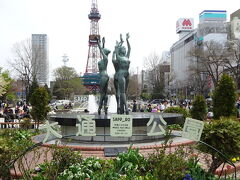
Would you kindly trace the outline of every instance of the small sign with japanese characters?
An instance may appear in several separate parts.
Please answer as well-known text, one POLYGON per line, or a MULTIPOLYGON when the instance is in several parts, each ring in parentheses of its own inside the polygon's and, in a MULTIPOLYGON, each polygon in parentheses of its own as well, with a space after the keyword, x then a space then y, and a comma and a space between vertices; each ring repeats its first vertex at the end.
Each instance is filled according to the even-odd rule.
POLYGON ((118 115, 116 114, 111 116, 110 130, 110 134, 111 136, 120 137, 131 137, 132 135, 132 116, 130 115, 118 115))
POLYGON ((186 118, 183 129, 182 136, 182 137, 196 141, 199 141, 201 137, 202 132, 204 127, 204 122, 202 121, 190 118, 186 118))

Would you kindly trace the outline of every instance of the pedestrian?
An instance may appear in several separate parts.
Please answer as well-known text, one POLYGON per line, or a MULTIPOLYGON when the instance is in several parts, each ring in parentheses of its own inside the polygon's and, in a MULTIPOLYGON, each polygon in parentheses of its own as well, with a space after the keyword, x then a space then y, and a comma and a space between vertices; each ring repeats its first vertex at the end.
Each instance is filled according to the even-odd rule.
POLYGON ((133 100, 133 105, 132 112, 136 112, 137 110, 136 100, 133 100))
POLYGON ((151 104, 148 104, 147 110, 148 112, 152 112, 152 109, 151 104))

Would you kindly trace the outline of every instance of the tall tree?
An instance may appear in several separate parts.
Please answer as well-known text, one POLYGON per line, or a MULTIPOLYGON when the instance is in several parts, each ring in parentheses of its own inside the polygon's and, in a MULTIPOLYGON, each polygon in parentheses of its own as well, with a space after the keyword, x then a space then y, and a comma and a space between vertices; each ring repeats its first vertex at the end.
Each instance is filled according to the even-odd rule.
POLYGON ((214 41, 206 41, 208 42, 204 42, 202 47, 200 48, 196 46, 189 52, 190 55, 196 58, 196 64, 195 68, 197 68, 197 72, 196 70, 195 73, 199 74, 196 76, 201 77, 201 73, 206 73, 210 76, 215 87, 216 87, 217 83, 219 80, 224 68, 225 62, 226 53, 225 52, 225 47, 224 45, 214 41))
POLYGON ((37 60, 40 56, 40 54, 39 47, 34 47, 35 56, 34 57, 32 56, 33 48, 32 44, 31 43, 31 39, 28 39, 23 41, 15 43, 13 46, 12 50, 13 54, 13 58, 11 58, 8 62, 13 71, 15 72, 17 77, 25 82, 25 87, 26 95, 28 94, 30 86, 33 80, 33 77, 36 76, 39 64, 37 63, 38 61, 37 60))
POLYGON ((190 111, 190 113, 192 117, 192 118, 200 120, 204 120, 206 118, 207 114, 207 107, 206 102, 203 96, 201 95, 197 95, 194 99, 193 104, 192 102, 192 107, 190 111))
POLYGON ((0 80, 1 81, 2 81, 0 87, 1 85, 2 91, 3 92, 1 96, 2 100, 11 101, 12 101, 16 98, 15 93, 13 89, 13 86, 12 85, 14 81, 10 76, 9 71, 5 71, 1 72, 2 70, 0 67, 0 77, 2 80, 0 80))
POLYGON ((191 85, 195 93, 199 94, 203 94, 203 95, 209 91, 209 80, 212 80, 208 78, 211 76, 209 76, 207 71, 206 71, 201 67, 200 67, 195 63, 194 63, 190 66, 189 67, 189 76, 188 81, 191 85))
POLYGON ((80 94, 84 94, 85 90, 86 92, 84 85, 83 87, 82 82, 80 78, 76 72, 74 68, 65 66, 62 66, 62 67, 55 69, 54 71, 55 81, 56 79, 55 84, 53 90, 53 94, 55 97, 56 95, 58 99, 69 99, 75 94, 79 95, 80 94))
POLYGON ((7 91, 7 88, 6 88, 8 84, 8 81, 7 83, 2 75, 0 75, 0 97, 4 95, 7 91))
POLYGON ((229 75, 225 74, 223 74, 217 86, 214 91, 213 96, 213 110, 214 118, 217 119, 222 116, 228 117, 232 115, 236 115, 236 109, 235 105, 236 101, 236 88, 235 84, 233 80, 229 75))
POLYGON ((162 81, 162 74, 160 64, 161 66, 161 60, 160 56, 155 53, 153 53, 144 59, 144 68, 145 68, 147 72, 147 76, 148 87, 149 85, 152 92, 152 97, 155 98, 163 98, 164 90, 164 81, 162 81))
POLYGON ((237 87, 237 89, 240 89, 240 40, 238 39, 239 40, 228 41, 226 45, 226 50, 225 63, 224 65, 226 73, 227 71, 233 77, 236 83, 237 87))
POLYGON ((139 96, 139 87, 137 74, 130 73, 129 78, 129 82, 127 92, 128 98, 134 99, 139 96))
POLYGON ((29 91, 27 95, 26 93, 26 101, 28 102, 31 98, 31 97, 34 92, 39 86, 35 77, 33 77, 33 81, 32 82, 29 86, 29 91))
POLYGON ((44 87, 43 87, 36 88, 31 97, 30 102, 32 106, 31 114, 33 118, 37 124, 37 130, 39 126, 39 123, 44 121, 46 118, 47 114, 50 110, 50 107, 48 105, 49 101, 49 97, 47 92, 45 88, 44 87))

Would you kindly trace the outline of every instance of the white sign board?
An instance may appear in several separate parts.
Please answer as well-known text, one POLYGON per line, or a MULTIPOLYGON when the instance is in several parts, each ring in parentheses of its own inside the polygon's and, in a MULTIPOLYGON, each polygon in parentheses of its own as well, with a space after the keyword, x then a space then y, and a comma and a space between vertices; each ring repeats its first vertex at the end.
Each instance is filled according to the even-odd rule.
POLYGON ((194 29, 194 22, 193 18, 179 18, 177 22, 176 23, 176 32, 178 33, 182 31, 182 32, 191 31, 194 29))
POLYGON ((110 129, 110 134, 111 136, 120 137, 131 137, 132 135, 132 116, 130 115, 119 115, 115 114, 111 116, 110 129))
POLYGON ((199 141, 201 137, 202 131, 204 127, 204 122, 202 121, 190 118, 186 118, 183 129, 182 133, 182 137, 196 141, 199 141))

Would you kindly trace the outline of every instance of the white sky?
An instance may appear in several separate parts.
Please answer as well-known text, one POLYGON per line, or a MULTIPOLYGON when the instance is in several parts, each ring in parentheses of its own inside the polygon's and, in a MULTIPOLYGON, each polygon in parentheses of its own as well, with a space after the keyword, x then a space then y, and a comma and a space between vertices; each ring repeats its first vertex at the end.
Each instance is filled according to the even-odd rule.
MULTIPOLYGON (((88 36, 90 32, 90 21, 88 17, 91 7, 92 0, 0 0, 0 65, 6 69, 8 68, 7 59, 13 57, 11 50, 14 43, 30 38, 32 34, 38 34, 40 33, 47 34, 49 38, 49 51, 50 73, 56 68, 63 65, 62 57, 65 52, 69 57, 69 61, 67 65, 75 68, 78 73, 84 72, 86 64, 88 51, 88 36)), ((197 27, 199 14, 204 10, 227 10, 227 20, 229 21, 231 13, 239 9, 239 0, 224 1, 214 0, 201 0, 196 1, 192 0, 134 0, 98 0, 98 5, 99 11, 102 16, 101 20, 99 21, 100 35, 105 37, 106 41, 105 47, 113 51, 116 40, 119 40, 119 33, 124 34, 124 40, 126 32, 130 33, 130 42, 132 49, 130 57, 131 67, 137 73, 137 66, 141 71, 143 64, 143 58, 154 52, 161 55, 162 51, 169 50, 172 44, 179 39, 175 27, 178 18, 194 18, 194 26, 197 27)), ((112 54, 109 54, 108 74, 113 74, 114 70, 111 61, 112 54)))

